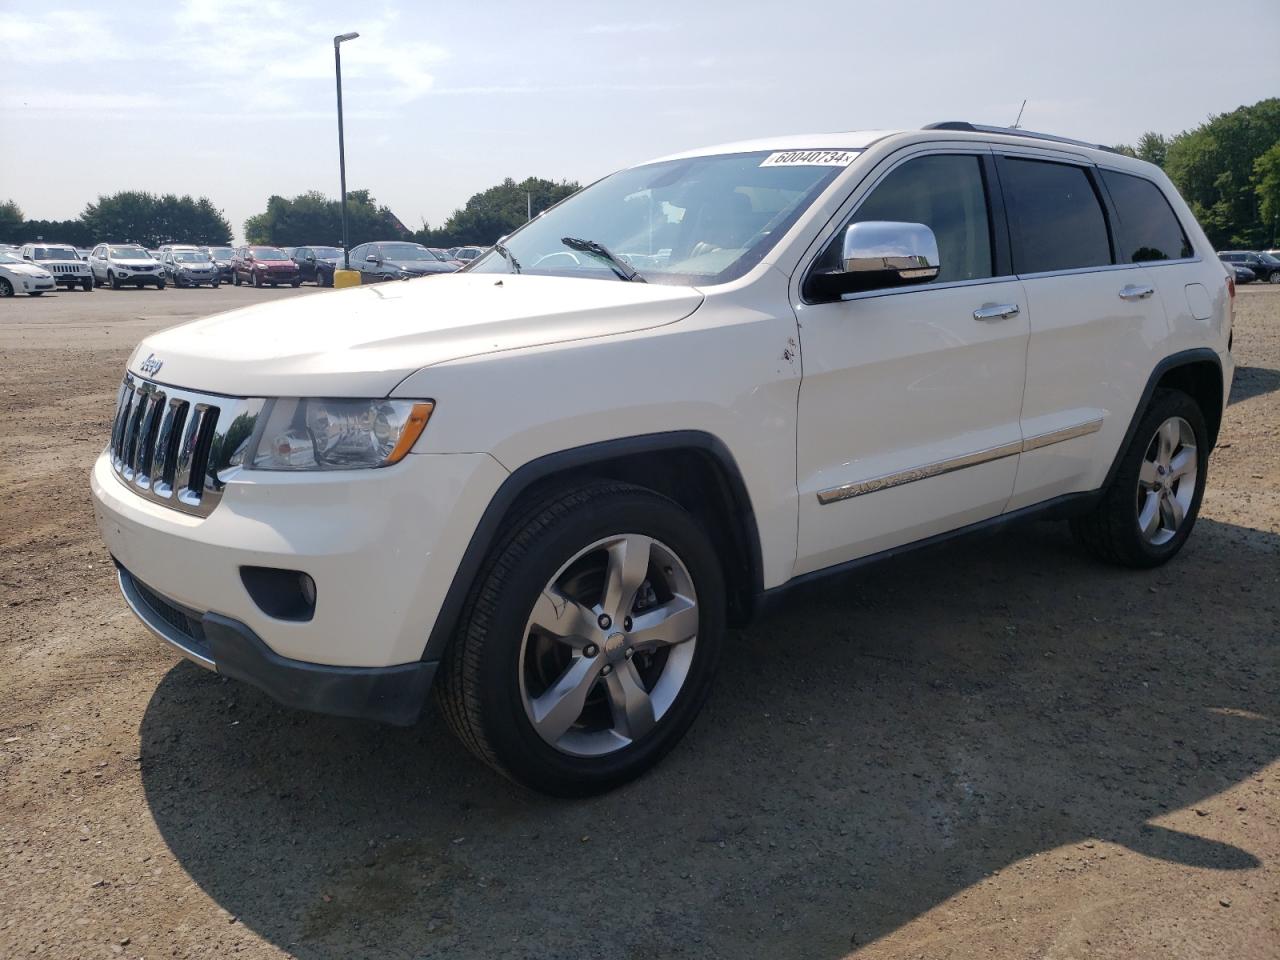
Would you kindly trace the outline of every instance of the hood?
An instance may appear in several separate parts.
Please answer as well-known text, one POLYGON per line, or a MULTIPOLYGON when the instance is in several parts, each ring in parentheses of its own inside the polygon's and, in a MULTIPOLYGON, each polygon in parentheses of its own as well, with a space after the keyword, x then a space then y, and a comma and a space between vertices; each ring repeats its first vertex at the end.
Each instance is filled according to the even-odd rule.
POLYGON ((21 263, 0 263, 0 268, 11 273, 39 278, 46 278, 51 277, 50 273, 42 267, 32 263, 25 262, 21 263))
POLYGON ((257 258, 251 262, 254 267, 260 266, 267 268, 271 268, 288 267, 292 268, 298 266, 291 260, 268 260, 257 258))
POLYGON ((421 282, 369 285, 263 303, 174 327, 145 338, 130 357, 130 371, 176 387, 241 396, 385 396, 405 377, 421 368, 469 356, 627 333, 679 321, 695 311, 704 297, 697 288, 578 278, 483 274, 453 274, 421 282), (157 374, 144 375, 138 365, 148 358, 163 365, 157 374))
POLYGON ((114 265, 129 269, 134 269, 159 266, 159 263, 153 259, 127 258, 129 259, 112 258, 108 261, 114 265))

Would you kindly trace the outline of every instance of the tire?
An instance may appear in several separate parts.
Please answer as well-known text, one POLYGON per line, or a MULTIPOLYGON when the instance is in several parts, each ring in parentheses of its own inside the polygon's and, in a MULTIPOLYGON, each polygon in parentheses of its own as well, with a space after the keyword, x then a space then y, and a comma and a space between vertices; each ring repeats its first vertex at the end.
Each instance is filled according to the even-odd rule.
POLYGON ((162 279, 156 281, 155 286, 157 290, 164 290, 166 286, 166 282, 162 279))
POLYGON ((261 288, 263 284, 261 276, 255 272, 252 275, 252 285, 256 288, 261 288))
POLYGON ((211 289, 218 289, 220 286, 220 281, 215 280, 210 283, 211 289))
POLYGON ((92 292, 94 285, 92 279, 85 279, 81 281, 81 289, 85 292, 92 292))
POLYGON ((1189 536, 1198 515, 1206 479, 1209 450, 1208 432, 1202 412, 1194 399, 1179 390, 1156 389, 1113 478, 1093 512, 1070 522, 1072 533, 1085 548, 1104 561, 1130 567, 1147 568, 1163 565, 1179 552, 1189 536))
POLYGON ((237 287, 241 285, 241 280, 238 272, 234 272, 232 279, 233 285, 237 287))
POLYGON ((318 286, 323 287, 330 287, 333 285, 332 274, 327 275, 321 271, 317 271, 316 281, 318 286))
POLYGON ((7 298, 12 297, 16 294, 10 281, 6 278, 0 276, 0 298, 7 298))
POLYGON ((1280 284, 1280 270, 1276 270, 1271 273, 1267 281, 1271 284, 1280 284))
POLYGON ((33 291, 28 293, 29 296, 34 297, 38 297, 42 296, 45 291, 33 291))
POLYGON ((108 271, 108 279, 111 289, 116 290, 122 289, 120 281, 116 276, 113 271, 108 271))
POLYGON ((442 712, 458 738, 477 757, 517 783, 557 796, 585 796, 607 791, 637 777, 660 760, 686 732, 707 697, 718 661, 725 619, 725 590, 720 562, 708 536, 685 509, 655 492, 619 482, 597 482, 562 490, 533 503, 504 528, 479 573, 463 611, 458 632, 445 655, 437 688, 442 712), (606 567, 625 556, 651 558, 625 581, 644 581, 610 598, 605 591, 606 567), (629 614, 621 627, 601 612, 610 607, 615 616, 625 609, 638 621, 633 633, 629 614), (554 696, 554 688, 577 674, 573 695, 554 696), (561 637, 534 624, 543 615, 561 625, 561 637), (544 601, 552 587, 572 600, 559 607, 544 601), (534 712, 549 702, 559 705, 534 725, 534 712), (643 709, 623 710, 621 700, 643 709), (647 628, 637 625, 643 615, 651 621, 647 628), (571 622, 567 610, 581 614, 571 622))
POLYGON ((300 287, 301 283, 300 279, 295 278, 291 283, 291 286, 296 289, 300 287))

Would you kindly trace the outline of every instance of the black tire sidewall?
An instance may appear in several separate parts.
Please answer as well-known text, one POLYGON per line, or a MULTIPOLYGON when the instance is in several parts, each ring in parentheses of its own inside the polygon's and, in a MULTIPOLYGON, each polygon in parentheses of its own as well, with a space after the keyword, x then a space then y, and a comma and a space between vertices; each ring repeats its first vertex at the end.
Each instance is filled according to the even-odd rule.
POLYGON ((1163 390, 1157 393, 1140 423, 1115 478, 1112 496, 1117 497, 1117 506, 1127 496, 1133 516, 1128 528, 1133 542, 1121 546, 1142 565, 1155 566, 1168 561, 1181 549, 1194 527, 1201 504, 1206 481, 1210 449, 1207 426, 1198 404, 1187 394, 1173 390, 1163 390), (1147 450, 1159 427, 1171 417, 1180 417, 1190 424, 1196 439, 1197 473, 1194 495, 1183 522, 1171 539, 1164 544, 1154 545, 1143 537, 1137 523, 1136 500, 1139 472, 1147 450))
POLYGON ((689 514, 664 497, 639 490, 615 495, 569 515, 543 530, 503 583, 495 617, 487 624, 481 658, 481 700, 486 732, 502 763, 521 781, 558 795, 579 795, 599 792, 634 778, 657 762, 683 736, 706 698, 718 663, 724 627, 725 591, 721 569, 711 542, 689 514), (539 736, 524 711, 518 683, 519 653, 527 620, 537 596, 563 564, 584 547, 607 536, 634 532, 654 537, 676 553, 690 572, 698 599, 700 618, 696 652, 684 688, 648 737, 609 756, 594 758, 571 757, 556 750, 539 736))

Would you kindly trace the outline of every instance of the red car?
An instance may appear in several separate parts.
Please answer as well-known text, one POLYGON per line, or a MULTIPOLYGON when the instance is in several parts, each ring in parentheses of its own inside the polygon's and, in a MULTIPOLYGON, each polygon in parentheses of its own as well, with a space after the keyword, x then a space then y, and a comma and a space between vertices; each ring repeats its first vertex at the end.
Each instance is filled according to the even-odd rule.
POLYGON ((297 288, 301 282, 301 275, 298 266, 286 251, 278 247, 251 245, 236 248, 232 263, 232 278, 235 285, 246 283, 258 287, 268 286, 275 287, 285 282, 297 288))

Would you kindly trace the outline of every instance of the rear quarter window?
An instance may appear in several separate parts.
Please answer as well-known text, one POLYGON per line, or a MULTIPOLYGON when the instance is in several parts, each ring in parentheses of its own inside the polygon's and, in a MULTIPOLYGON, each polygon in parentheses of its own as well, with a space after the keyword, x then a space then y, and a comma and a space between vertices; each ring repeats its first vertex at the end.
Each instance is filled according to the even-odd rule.
POLYGON ((1088 173, 1081 167, 1063 163, 1015 158, 1001 158, 1000 175, 1008 206, 1015 273, 1029 274, 1108 265, 1112 262, 1108 229, 1102 206, 1088 173))
POLYGON ((1118 217, 1118 248, 1120 263, 1136 263, 1189 258, 1193 255, 1193 249, 1166 197, 1157 185, 1140 177, 1102 169, 1101 176, 1115 206, 1118 217))

